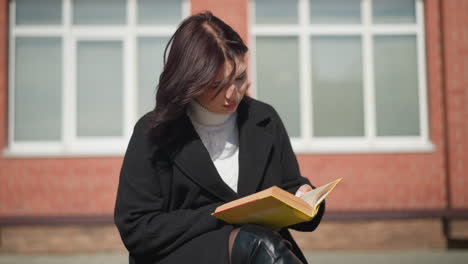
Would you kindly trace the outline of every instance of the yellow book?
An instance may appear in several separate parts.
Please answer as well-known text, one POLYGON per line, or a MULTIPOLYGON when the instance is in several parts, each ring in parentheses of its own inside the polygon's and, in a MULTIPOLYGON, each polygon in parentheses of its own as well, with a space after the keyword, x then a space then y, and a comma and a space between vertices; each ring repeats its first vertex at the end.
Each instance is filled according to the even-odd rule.
POLYGON ((249 223, 263 225, 274 229, 284 227, 311 220, 317 213, 320 204, 342 179, 340 178, 306 193, 302 196, 298 197, 276 186, 271 187, 262 191, 253 194, 227 203, 217 207, 215 211, 212 215, 228 223, 235 224, 245 224, 249 223))

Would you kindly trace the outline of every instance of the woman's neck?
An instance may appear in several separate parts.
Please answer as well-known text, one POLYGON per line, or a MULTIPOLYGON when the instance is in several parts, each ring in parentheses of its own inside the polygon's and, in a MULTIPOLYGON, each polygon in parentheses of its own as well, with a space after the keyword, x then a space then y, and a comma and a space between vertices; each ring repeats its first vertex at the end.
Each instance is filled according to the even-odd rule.
POLYGON ((222 114, 211 112, 196 101, 192 100, 188 105, 187 109, 187 113, 192 120, 201 125, 206 126, 220 126, 226 123, 229 118, 233 116, 233 113, 226 114, 222 114))

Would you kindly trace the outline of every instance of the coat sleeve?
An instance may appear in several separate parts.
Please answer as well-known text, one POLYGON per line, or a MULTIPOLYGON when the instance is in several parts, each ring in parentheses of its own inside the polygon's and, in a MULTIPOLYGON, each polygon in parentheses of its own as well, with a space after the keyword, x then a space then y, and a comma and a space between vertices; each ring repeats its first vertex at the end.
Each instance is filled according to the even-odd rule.
POLYGON ((120 174, 117 195, 114 212, 114 220, 123 242, 131 255, 138 256, 163 256, 168 254, 193 238, 212 230, 219 228, 221 224, 219 220, 210 215, 220 203, 210 204, 193 210, 183 209, 168 212, 164 210, 164 201, 161 194, 160 177, 167 176, 158 174, 151 164, 151 146, 144 132, 144 123, 142 119, 136 124, 126 152, 120 174))
MULTIPOLYGON (((277 124, 278 138, 280 154, 280 160, 283 173, 282 185, 281 187, 291 193, 295 194, 299 187, 304 184, 308 184, 315 188, 310 182, 309 180, 301 175, 298 163, 294 151, 293 151, 287 131, 277 112, 273 108, 273 117, 277 124)), ((310 221, 290 226, 288 227, 300 231, 312 231, 316 229, 321 220, 325 210, 325 200, 320 204, 318 212, 314 218, 310 221)))

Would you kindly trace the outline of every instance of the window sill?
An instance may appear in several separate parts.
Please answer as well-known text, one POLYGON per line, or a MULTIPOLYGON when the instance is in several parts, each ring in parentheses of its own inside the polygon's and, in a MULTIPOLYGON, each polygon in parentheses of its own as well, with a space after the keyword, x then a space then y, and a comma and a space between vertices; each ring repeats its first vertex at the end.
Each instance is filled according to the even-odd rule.
POLYGON ((85 157, 83 158, 92 157, 123 157, 125 153, 125 146, 120 147, 116 147, 104 149, 73 149, 73 150, 62 148, 54 148, 52 147, 40 150, 34 149, 11 149, 13 148, 4 149, 3 154, 3 158, 78 158, 85 157))
POLYGON ((309 141, 298 139, 291 139, 292 146, 296 154, 350 154, 373 153, 377 154, 380 153, 431 153, 435 151, 435 147, 433 143, 429 141, 414 140, 408 139, 398 139, 387 139, 377 140, 374 142, 370 142, 366 140, 330 139, 318 139, 313 141, 309 141))
MULTIPOLYGON (((317 139, 313 141, 308 141, 296 138, 292 138, 291 143, 296 154, 337 154, 384 153, 431 153, 435 151, 435 147, 432 142, 408 139, 384 139, 371 143, 365 140, 347 139, 334 139, 330 138, 324 139, 317 139)), ((124 157, 127 144, 116 144, 112 146, 93 147, 87 146, 69 148, 59 145, 50 144, 42 146, 21 146, 11 147, 3 150, 3 158, 44 158, 103 157, 124 157)))

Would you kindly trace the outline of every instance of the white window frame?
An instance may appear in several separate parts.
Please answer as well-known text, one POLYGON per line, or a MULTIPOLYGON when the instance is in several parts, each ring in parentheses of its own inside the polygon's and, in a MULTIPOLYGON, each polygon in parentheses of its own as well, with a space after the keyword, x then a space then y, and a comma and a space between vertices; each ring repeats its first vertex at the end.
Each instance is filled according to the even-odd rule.
POLYGON ((256 36, 263 36, 275 37, 284 36, 294 36, 299 38, 298 48, 299 52, 299 73, 301 124, 300 137, 290 137, 295 153, 327 153, 410 152, 434 152, 434 147, 430 140, 429 135, 426 74, 424 20, 424 11, 423 0, 415 0, 416 24, 372 24, 372 0, 361 0, 361 24, 338 25, 330 24, 310 25, 309 0, 298 0, 298 24, 289 25, 263 24, 259 25, 255 24, 255 0, 250 0, 249 16, 251 27, 251 31, 249 35, 252 49, 252 88, 251 93, 254 98, 257 94, 255 44, 256 36), (312 110, 312 87, 310 43, 311 36, 342 36, 344 35, 358 36, 362 38, 363 70, 363 92, 365 133, 364 137, 314 137, 313 133, 312 110), (376 135, 376 131, 373 69, 372 65, 373 57, 373 46, 372 37, 376 35, 395 35, 415 35, 417 40, 418 89, 420 124, 420 136, 394 136, 384 137, 376 135))
MULTIPOLYGON (((8 157, 75 156, 119 156, 123 155, 138 117, 137 100, 138 81, 136 77, 137 65, 137 48, 136 44, 138 37, 149 36, 160 36, 169 37, 175 32, 177 25, 138 25, 137 20, 137 0, 127 0, 126 25, 72 25, 72 0, 62 0, 62 24, 58 25, 22 26, 15 25, 16 1, 9 1, 9 44, 8 127, 8 142, 7 147, 4 151, 4 156, 8 157), (33 36, 62 37, 62 100, 61 141, 14 141, 14 114, 15 60, 15 39, 19 36, 33 36), (117 40, 122 41, 123 53, 123 114, 122 118, 123 136, 115 137, 92 137, 78 138, 76 134, 76 93, 76 63, 77 41, 85 40, 117 40)), ((181 19, 190 14, 190 0, 182 0, 182 10, 181 19)))

